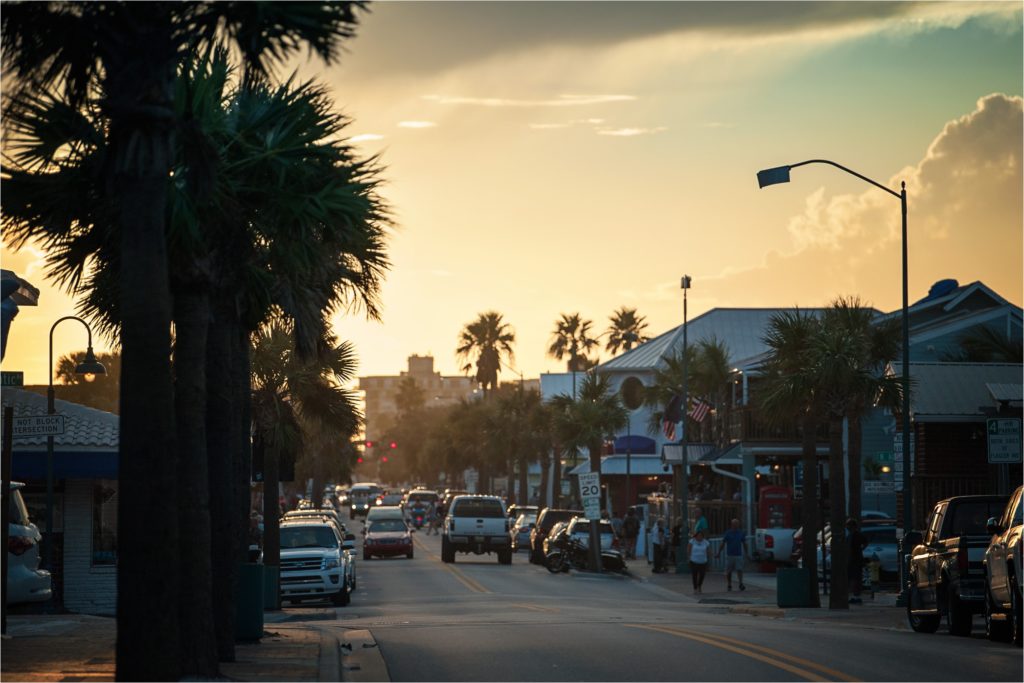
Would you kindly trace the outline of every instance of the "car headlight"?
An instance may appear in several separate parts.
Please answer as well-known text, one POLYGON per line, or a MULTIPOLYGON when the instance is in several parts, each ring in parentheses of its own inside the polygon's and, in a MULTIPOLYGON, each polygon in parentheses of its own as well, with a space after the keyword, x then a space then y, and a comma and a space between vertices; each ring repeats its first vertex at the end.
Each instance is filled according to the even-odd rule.
POLYGON ((341 563, 340 558, 325 558, 323 564, 323 569, 327 570, 339 567, 341 563))

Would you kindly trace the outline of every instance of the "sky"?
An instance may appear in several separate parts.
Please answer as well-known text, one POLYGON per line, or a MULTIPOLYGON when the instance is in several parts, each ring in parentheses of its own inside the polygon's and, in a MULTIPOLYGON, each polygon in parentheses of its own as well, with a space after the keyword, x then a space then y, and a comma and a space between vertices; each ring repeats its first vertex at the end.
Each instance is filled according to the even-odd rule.
MULTIPOLYGON (((1022 146, 1022 3, 387 2, 374 4, 336 65, 305 58, 282 69, 327 83, 340 110, 350 118, 349 136, 363 155, 378 155, 395 224, 388 246, 393 265, 382 290, 382 321, 368 321, 360 310, 338 313, 334 329, 357 348, 360 375, 394 375, 405 369, 407 356, 431 354, 443 375, 461 374, 454 353, 459 330, 484 311, 499 311, 516 332, 514 367, 502 371, 504 381, 564 370, 566 364, 545 355, 557 317, 578 312, 603 333, 614 310, 627 305, 646 317, 652 337, 683 322, 682 274, 693 277, 687 305, 691 318, 716 307, 817 307, 849 295, 888 312, 901 304, 900 207, 896 198, 826 165, 794 168, 791 183, 758 190, 757 170, 812 159, 831 159, 898 191, 907 182, 910 300, 921 299, 937 280, 982 281, 1013 303, 1022 304, 1022 146)), ((46 339, 52 321, 75 310, 75 300, 45 280, 44 253, 30 247, 16 254, 3 247, 2 263, 43 290, 39 308, 23 308, 13 327, 4 370, 25 370, 26 383, 46 383, 46 339)), ((64 323, 53 338, 56 355, 84 348, 84 330, 64 323)))

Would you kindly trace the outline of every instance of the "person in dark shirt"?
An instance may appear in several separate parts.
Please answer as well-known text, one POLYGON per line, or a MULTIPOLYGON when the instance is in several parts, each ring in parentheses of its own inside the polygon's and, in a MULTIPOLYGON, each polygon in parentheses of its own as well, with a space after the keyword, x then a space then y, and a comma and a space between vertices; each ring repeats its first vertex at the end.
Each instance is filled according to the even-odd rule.
POLYGON ((740 527, 739 519, 732 519, 730 527, 723 536, 723 542, 716 555, 716 559, 720 557, 724 549, 726 553, 726 559, 725 568, 728 592, 732 590, 732 573, 736 572, 740 591, 745 590, 745 586, 743 582, 743 565, 746 554, 746 534, 740 527))

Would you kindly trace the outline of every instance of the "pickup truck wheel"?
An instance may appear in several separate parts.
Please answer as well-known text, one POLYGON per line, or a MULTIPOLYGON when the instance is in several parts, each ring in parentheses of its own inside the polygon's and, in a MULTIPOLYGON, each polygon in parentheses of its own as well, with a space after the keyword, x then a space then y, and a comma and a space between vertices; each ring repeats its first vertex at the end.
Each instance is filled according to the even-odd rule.
POLYGON ((993 641, 1006 641, 1010 624, 1005 620, 995 620, 992 618, 995 611, 991 598, 986 588, 985 615, 985 630, 987 638, 993 641))
POLYGON ((345 606, 350 605, 351 597, 347 586, 343 585, 342 590, 330 597, 331 603, 336 606, 345 606))
POLYGON ((969 606, 963 604, 957 592, 953 587, 949 587, 946 591, 947 597, 947 614, 948 630, 951 635, 962 636, 966 636, 970 635, 972 626, 972 615, 969 606))
POLYGON ((926 615, 916 615, 911 612, 913 608, 920 605, 920 600, 917 588, 911 587, 910 594, 907 603, 907 616, 908 622, 913 631, 921 633, 935 633, 940 625, 940 617, 934 614, 926 615))

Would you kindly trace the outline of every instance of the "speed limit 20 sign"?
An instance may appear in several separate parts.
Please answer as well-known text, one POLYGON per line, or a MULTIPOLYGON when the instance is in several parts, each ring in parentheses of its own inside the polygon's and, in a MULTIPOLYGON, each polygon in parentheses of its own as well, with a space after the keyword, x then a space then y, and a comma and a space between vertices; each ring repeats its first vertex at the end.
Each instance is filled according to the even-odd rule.
POLYGON ((601 498, 600 473, 589 473, 579 475, 579 479, 580 495, 586 517, 589 519, 596 519, 600 518, 601 498))

